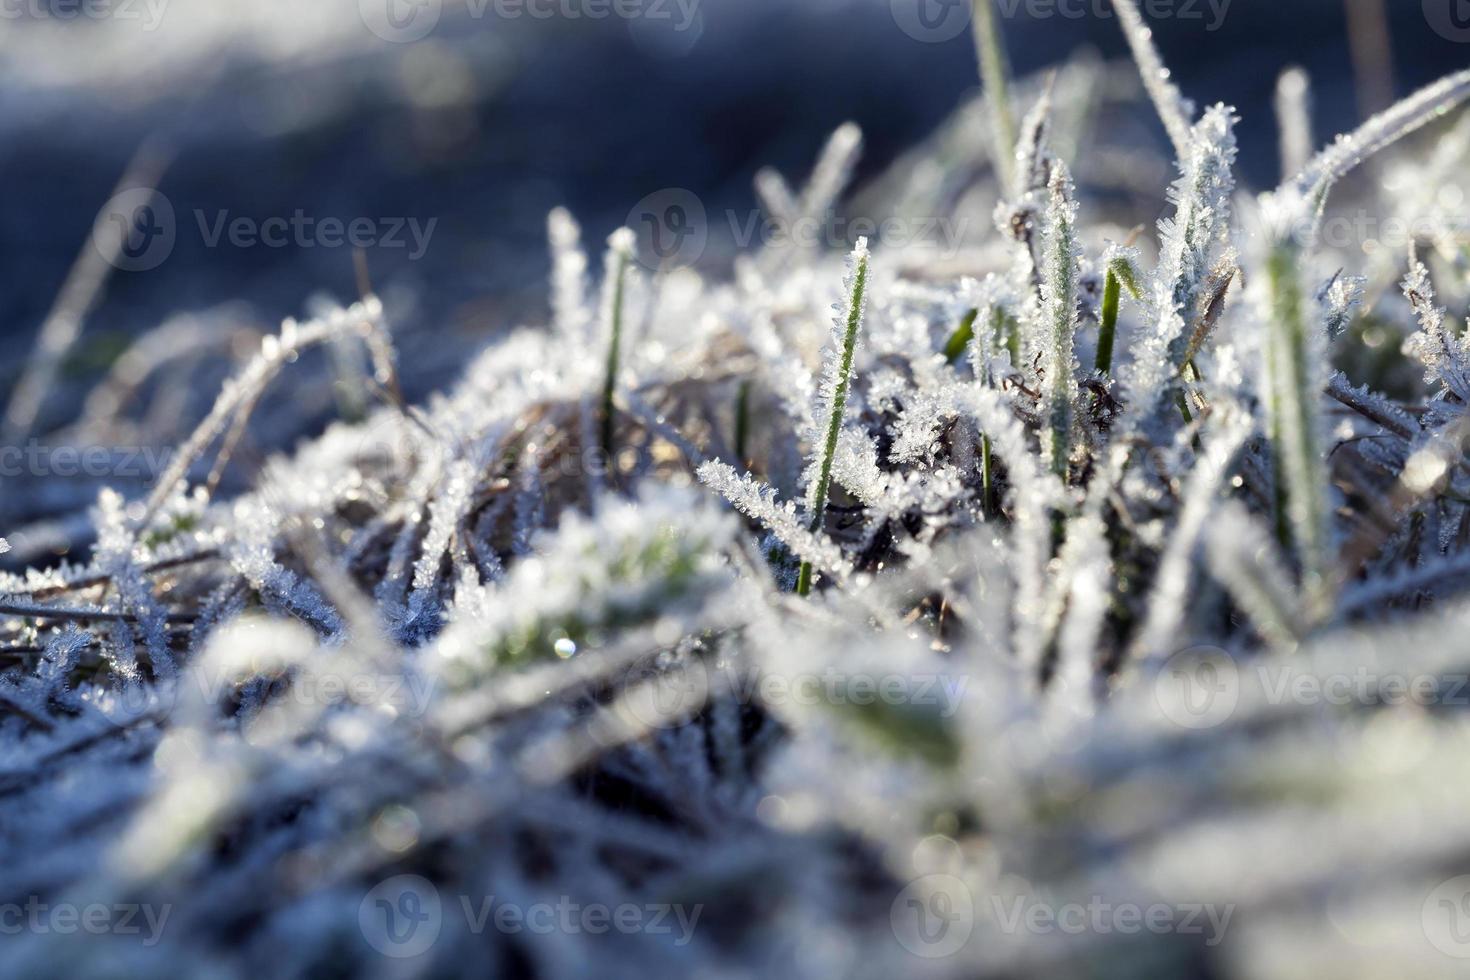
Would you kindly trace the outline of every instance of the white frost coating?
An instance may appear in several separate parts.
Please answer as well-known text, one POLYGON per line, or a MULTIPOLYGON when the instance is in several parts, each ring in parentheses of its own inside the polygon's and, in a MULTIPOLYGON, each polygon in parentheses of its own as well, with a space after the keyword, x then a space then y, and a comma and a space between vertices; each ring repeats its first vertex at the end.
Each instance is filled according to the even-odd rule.
POLYGON ((1048 83, 1041 96, 1023 119, 1017 144, 1014 150, 1016 179, 1019 183, 1016 193, 1023 194, 1027 191, 1045 189, 1047 185, 1046 168, 1053 159, 1050 155, 1050 137, 1053 87, 1048 83))
POLYGON ((273 545, 279 519, 278 514, 263 500, 248 499, 235 506, 238 529, 228 548, 230 562, 243 579, 260 594, 267 607, 294 615, 329 635, 338 635, 344 627, 340 616, 323 598, 316 588, 276 561, 273 545))
MULTIPOLYGON (((159 677, 171 677, 175 672, 175 664, 170 651, 166 617, 154 600, 148 581, 139 571, 136 559, 137 546, 126 517, 124 501, 115 491, 104 490, 99 498, 96 518, 98 530, 97 560, 117 584, 122 611, 135 616, 154 669, 159 677)), ((136 666, 125 653, 119 660, 119 667, 125 675, 136 674, 136 666)))
POLYGON ((1299 66, 1285 70, 1278 80, 1275 96, 1275 107, 1278 127, 1283 180, 1298 173, 1310 162, 1314 144, 1311 116, 1311 86, 1309 74, 1299 66))
POLYGON ((1401 286, 1418 320, 1420 329, 1404 341, 1404 353, 1421 363, 1426 369, 1425 382, 1440 384, 1462 402, 1470 402, 1470 344, 1461 331, 1451 331, 1446 324, 1445 310, 1435 305, 1435 292, 1428 268, 1413 256, 1409 272, 1401 286))
POLYGON ((552 259, 552 286, 551 301, 554 325, 559 338, 565 343, 579 346, 589 342, 588 330, 591 318, 587 303, 587 285, 588 259, 581 245, 581 229, 569 212, 561 207, 550 211, 548 218, 548 235, 552 259))
POLYGON ((138 525, 145 528, 167 498, 176 491, 191 466, 224 431, 238 413, 248 414, 268 385, 287 364, 293 362, 303 350, 349 336, 362 336, 373 356, 376 380, 381 384, 390 384, 394 373, 381 301, 373 296, 302 325, 292 318, 284 321, 279 335, 265 337, 259 354, 238 374, 227 383, 209 414, 173 457, 170 465, 159 478, 138 525))
POLYGON ((1325 193, 1333 184, 1370 157, 1436 119, 1444 116, 1470 97, 1470 69, 1447 76, 1428 86, 1367 121, 1353 133, 1339 136, 1332 146, 1323 151, 1296 175, 1289 184, 1301 198, 1314 199, 1325 193))
POLYGON ((832 133, 819 158, 808 183, 799 200, 800 215, 804 220, 821 219, 833 208, 848 185, 862 147, 862 133, 857 125, 848 121, 832 133))
MULTIPOLYGON (((1044 283, 1043 264, 1070 277, 1050 185, 1006 202, 1003 231, 942 261, 890 239, 880 254, 839 426, 815 417, 844 256, 806 249, 738 260, 731 282, 672 272, 661 289, 628 296, 616 391, 619 459, 610 472, 594 465, 605 345, 564 343, 569 321, 595 333, 601 261, 589 276, 567 216, 551 217, 554 311, 549 321, 487 334, 473 357, 454 330, 432 335, 467 366, 446 392, 305 438, 298 406, 243 374, 211 439, 227 439, 253 404, 248 446, 270 456, 258 477, 243 450, 216 500, 171 488, 145 523, 136 483, 102 499, 83 481, 4 477, 0 505, 33 504, 55 522, 0 528, 29 562, 65 529, 74 559, 0 575, 0 855, 0 894, 173 909, 157 949, 29 932, 6 938, 5 963, 15 975, 131 973, 246 974, 255 957, 285 975, 383 970, 358 925, 368 891, 398 874, 424 874, 448 903, 463 894, 643 907, 718 881, 751 911, 747 929, 694 929, 686 945, 573 936, 559 945, 446 927, 422 967, 446 975, 490 957, 553 978, 595 961, 610 976, 680 976, 699 964, 791 963, 798 979, 905 969, 888 916, 904 884, 953 874, 975 898, 1047 898, 1152 905, 1169 896, 1240 905, 1219 954, 1251 975, 1389 975, 1450 969, 1425 937, 1420 906, 1470 849, 1462 768, 1470 732, 1446 700, 1464 673, 1470 616, 1470 490, 1458 349, 1462 286, 1410 268, 1411 309, 1381 286, 1403 275, 1403 251, 1321 243, 1310 256, 1266 235, 1235 257, 1229 193, 1232 117, 1217 106, 1194 125, 1161 255, 1146 241, 1130 257, 1148 297, 1123 302, 1112 372, 1071 371, 1092 344, 1099 274, 1127 252, 1104 244, 1154 222, 1169 164, 1075 118, 1114 119, 1128 74, 1097 67, 1091 100, 1057 85, 1054 141, 1036 137, 1032 182, 1075 164, 1075 290, 1044 283), (1328 377, 1327 337, 1356 377, 1395 353, 1357 346, 1408 333, 1451 388, 1401 400, 1328 377), (1275 523, 1272 420, 1297 424, 1294 467, 1344 490, 1318 499, 1321 532, 1303 563, 1293 519, 1275 523), (1072 374, 1070 467, 1047 466, 1049 384, 1072 374), (801 470, 835 431, 826 526, 812 534, 801 470), (1218 654, 1182 705, 1160 696, 1188 681, 1187 663, 1153 670, 1186 645, 1218 654), (1188 348, 1201 373, 1174 388, 1170 343, 1193 338, 1204 306, 1218 329, 1188 348), (818 601, 788 594, 801 557, 825 569, 818 601), (156 678, 144 636, 157 624, 179 676, 156 678), (1233 263, 1255 302, 1214 302, 1233 263), (1289 367, 1268 376, 1257 354, 1290 337, 1289 367), (1302 566, 1342 575, 1320 608, 1302 566), (1408 703, 1389 677, 1428 681, 1428 704, 1408 703), (1366 946, 1344 939, 1355 921, 1380 924, 1366 946)), ((977 915, 971 939, 943 965, 956 976, 1032 976, 1042 964, 1127 975, 1141 954, 1169 966, 1181 951, 1150 936, 1041 937, 977 915)), ((149 338, 105 385, 132 442, 147 446, 170 409, 190 423, 212 410, 187 373, 229 370, 201 330, 149 338), (166 358, 169 338, 202 341, 197 361, 166 358)), ((1428 155, 1363 188, 1365 209, 1441 220, 1423 264, 1456 275, 1456 167, 1470 130, 1461 126, 1428 155)), ((893 205, 893 215, 972 213, 996 193, 977 107, 915 158, 926 209, 893 205)), ((290 324, 259 355, 282 368, 315 328, 290 324)), ((306 390, 331 375, 305 356, 289 375, 306 390)), ((764 192, 772 214, 800 209, 767 174, 764 192)), ((880 188, 859 198, 875 218, 888 202, 880 188)))
POLYGON ((1004 461, 1010 474, 1012 490, 1010 506, 1015 510, 1011 544, 1015 552, 1013 567, 1017 587, 1016 650, 1022 664, 1031 669, 1039 667, 1043 656, 1046 564, 1050 555, 1051 512, 1065 501, 1066 494, 1060 482, 1031 450, 1024 430, 996 391, 956 384, 950 391, 955 403, 969 412, 991 441, 997 456, 1004 461))
POLYGON ((1165 66, 1152 40, 1152 31, 1147 25, 1134 0, 1112 0, 1145 87, 1167 131, 1179 160, 1186 160, 1190 154, 1192 121, 1195 108, 1171 81, 1171 74, 1165 66))
POLYGON ((1142 657, 1157 658, 1167 650, 1187 609, 1193 577, 1194 554, 1202 534, 1218 510, 1218 500, 1228 467, 1250 431, 1246 416, 1238 406, 1220 406, 1220 422, 1211 426, 1206 436, 1203 451, 1196 462, 1183 494, 1183 508, 1163 556, 1156 585, 1148 603, 1148 617, 1136 643, 1142 657))
POLYGON ((850 568, 840 549, 825 536, 811 532, 792 501, 777 502, 775 489, 760 483, 748 475, 739 475, 730 465, 717 461, 708 461, 698 468, 698 476, 701 481, 724 497, 743 514, 758 521, 769 530, 797 557, 840 579, 846 577, 850 568))
POLYGON ((1180 370, 1190 333, 1202 312, 1201 305, 1205 284, 1213 270, 1234 262, 1230 223, 1236 151, 1233 110, 1221 105, 1210 108, 1192 132, 1180 177, 1169 193, 1175 215, 1160 222, 1161 256, 1152 286, 1155 326, 1142 340, 1124 377, 1129 400, 1141 406, 1151 406, 1161 398, 1170 380, 1180 370))
POLYGON ((817 494, 826 490, 821 485, 821 475, 829 445, 835 445, 849 406, 848 399, 856 353, 862 343, 864 318, 866 311, 870 255, 867 238, 860 238, 849 256, 843 292, 846 298, 843 307, 834 306, 828 341, 824 348, 820 379, 812 405, 812 430, 816 436, 804 476, 807 513, 815 517, 822 502, 817 500, 817 494), (861 283, 863 287, 855 307, 853 299, 861 283))
POLYGON ((1306 619, 1297 590, 1274 542, 1262 524, 1234 502, 1227 504, 1217 512, 1208 533, 1208 555, 1211 574, 1226 588, 1266 638, 1277 647, 1289 646, 1302 634, 1306 619))
POLYGON ((1367 280, 1361 276, 1348 276, 1339 274, 1332 277, 1316 295, 1315 299, 1319 307, 1319 314, 1325 324, 1329 340, 1335 340, 1344 334, 1363 302, 1367 280))
POLYGON ((1079 251, 1074 231, 1078 209, 1072 198, 1075 193, 1066 166, 1058 160, 1051 178, 1048 203, 1044 219, 1041 302, 1042 308, 1044 383, 1046 394, 1042 411, 1051 432, 1043 439, 1043 455, 1048 466, 1054 473, 1065 474, 1071 456, 1074 407, 1077 392, 1074 343, 1077 320, 1077 289, 1079 277, 1079 251))
POLYGON ((1073 521, 1059 558, 1060 566, 1057 577, 1066 581, 1066 610, 1059 629, 1055 689, 1073 711, 1084 713, 1090 710, 1091 694, 1097 685, 1099 640, 1110 604, 1110 582, 1113 570, 1104 521, 1094 514, 1083 514, 1073 521))
POLYGON ((763 168, 755 174, 754 186, 761 204, 773 222, 782 227, 791 227, 800 218, 800 204, 786 180, 776 171, 770 168, 763 168))

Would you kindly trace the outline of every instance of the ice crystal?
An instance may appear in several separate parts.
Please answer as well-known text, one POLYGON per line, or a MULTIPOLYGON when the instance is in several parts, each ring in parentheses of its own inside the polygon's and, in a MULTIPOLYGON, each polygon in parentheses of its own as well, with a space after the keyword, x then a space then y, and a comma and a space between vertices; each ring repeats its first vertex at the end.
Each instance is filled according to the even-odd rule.
POLYGON ((1414 256, 1408 274, 1403 283, 1403 290, 1419 322, 1420 329, 1405 341, 1404 352, 1421 363, 1426 369, 1426 382, 1439 384, 1461 402, 1470 402, 1470 349, 1462 332, 1448 329, 1445 311, 1435 305, 1435 292, 1427 267, 1414 256))

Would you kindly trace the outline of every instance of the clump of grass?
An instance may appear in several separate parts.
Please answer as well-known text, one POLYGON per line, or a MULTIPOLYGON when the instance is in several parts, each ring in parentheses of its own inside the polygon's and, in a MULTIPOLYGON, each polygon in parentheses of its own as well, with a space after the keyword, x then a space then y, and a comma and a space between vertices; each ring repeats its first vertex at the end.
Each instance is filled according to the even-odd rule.
MULTIPOLYGON (((632 907, 688 899, 721 923, 678 942, 531 944, 499 930, 447 929, 410 969, 448 976, 489 961, 555 977, 586 966, 629 977, 778 962, 804 976, 901 973, 923 941, 899 920, 935 887, 963 903, 1022 886, 1065 903, 1139 897, 1139 868, 1160 896, 1209 896, 1292 930, 1231 930, 1202 946, 1101 934, 1074 949, 979 916, 945 964, 956 977, 1099 973, 1192 976, 1214 952, 1266 974, 1329 973, 1351 958, 1372 975, 1434 961, 1416 917, 1470 848, 1470 792, 1454 779, 1470 740, 1445 694, 1467 665, 1454 637, 1470 625, 1470 346, 1440 304, 1464 303, 1454 235, 1409 257, 1402 296, 1383 301, 1367 283, 1394 279, 1354 250, 1250 230, 1311 227, 1351 166, 1464 102, 1470 75, 1451 76, 1303 162, 1304 99, 1286 98, 1294 176, 1259 202, 1235 190, 1233 110, 1194 111, 1169 81, 1134 3, 1117 6, 1179 164, 1152 241, 1093 250, 1114 231, 1088 223, 1100 189, 1074 161, 1118 149, 1067 102, 1079 87, 1108 94, 1106 65, 1015 83, 1040 95, 1017 135, 991 6, 981 0, 975 24, 997 140, 969 133, 923 159, 895 199, 921 214, 1001 200, 999 235, 939 269, 926 254, 856 245, 831 319, 843 257, 816 247, 760 250, 726 283, 685 275, 643 305, 627 230, 611 237, 597 303, 575 221, 551 215, 552 323, 508 332, 467 364, 461 382, 418 407, 402 404, 386 317, 375 299, 282 328, 221 392, 154 492, 76 495, 62 480, 45 485, 59 510, 12 539, 30 562, 59 526, 96 532, 91 559, 0 576, 0 800, 17 816, 0 836, 0 894, 151 903, 175 910, 159 947, 138 952, 117 935, 80 946, 50 932, 8 937, 5 963, 15 974, 100 973, 382 972, 374 910, 422 911, 430 897, 498 891, 632 907), (322 344, 362 358, 385 407, 246 471, 249 419, 275 433, 265 387, 322 344), (1329 345, 1357 344, 1361 318, 1404 336, 1433 398, 1397 400, 1328 369, 1329 345), (1362 694, 1330 711, 1281 691, 1276 665, 1310 681, 1365 677, 1362 694), (1341 926, 1402 905, 1416 925, 1347 944, 1341 926), (579 464, 596 449, 618 457, 617 479, 599 482, 579 464), (1431 678, 1429 704, 1404 704, 1401 676, 1431 678), (843 942, 802 945, 814 928, 843 942), (1384 825, 1410 828, 1379 849, 1384 825), (243 471, 239 494, 217 478, 243 471), (1205 840, 1213 861, 1187 860, 1205 840)), ((801 193, 763 171, 759 193, 774 216, 797 221, 839 206, 862 139, 842 126, 801 193)), ((158 336, 119 361, 121 378, 74 432, 170 386, 159 353, 190 333, 158 336)), ((1388 213, 1470 158, 1464 125, 1370 203, 1388 213)), ((138 406, 137 439, 171 401, 138 406)))

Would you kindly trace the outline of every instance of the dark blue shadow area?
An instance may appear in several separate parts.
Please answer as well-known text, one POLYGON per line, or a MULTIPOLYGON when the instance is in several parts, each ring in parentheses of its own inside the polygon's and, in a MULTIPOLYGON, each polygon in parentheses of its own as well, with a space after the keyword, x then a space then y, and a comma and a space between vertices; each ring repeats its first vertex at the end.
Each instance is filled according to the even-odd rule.
MULTIPOLYGON (((919 43, 898 29, 889 2, 703 0, 698 36, 669 50, 620 22, 506 21, 447 16, 430 38, 412 45, 349 43, 313 56, 276 59, 238 43, 161 70, 144 57, 116 91, 27 84, 22 63, 7 66, 22 86, 0 103, 0 188, 0 328, 13 355, 0 377, 10 378, 110 190, 140 140, 166 133, 178 152, 160 187, 178 215, 178 244, 158 269, 115 275, 85 328, 89 338, 135 334, 170 313, 245 298, 266 322, 299 312, 318 290, 346 299, 356 291, 351 248, 215 244, 206 232, 223 219, 372 219, 383 237, 395 222, 435 223, 422 257, 410 257, 412 242, 367 250, 375 286, 416 300, 408 316, 444 331, 492 331, 522 317, 541 316, 545 213, 558 203, 571 207, 595 244, 646 194, 667 187, 690 187, 712 208, 750 208, 750 178, 765 164, 799 178, 832 128, 848 118, 861 124, 868 142, 862 171, 870 175, 935 127, 977 86, 968 33, 942 43, 919 43)), ((1343 9, 1338 0, 1233 0, 1217 23, 1210 0, 1177 0, 1174 17, 1156 21, 1157 39, 1186 93, 1201 102, 1226 101, 1241 109, 1244 177, 1258 188, 1277 179, 1271 93, 1281 67, 1302 63, 1316 79, 1319 139, 1351 126, 1358 117, 1343 9)), ((1051 3, 1004 0, 1003 25, 1017 71, 1037 71, 1084 44, 1119 58, 1127 52, 1105 0, 1063 0, 1050 17, 1051 3)), ((1436 34, 1417 1, 1390 4, 1400 94, 1467 63, 1470 48, 1436 34)), ((166 20, 155 43, 174 43, 166 20)), ((74 57, 90 56, 80 39, 74 57)))

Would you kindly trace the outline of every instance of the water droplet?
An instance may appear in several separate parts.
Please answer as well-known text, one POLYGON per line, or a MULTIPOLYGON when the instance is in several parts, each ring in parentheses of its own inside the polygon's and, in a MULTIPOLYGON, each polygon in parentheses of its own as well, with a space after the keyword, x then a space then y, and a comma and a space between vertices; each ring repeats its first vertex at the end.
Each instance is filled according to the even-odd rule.
POLYGON ((555 641, 554 646, 554 650, 558 657, 564 659, 568 659, 575 655, 577 651, 577 646, 575 642, 569 638, 564 637, 555 641))

